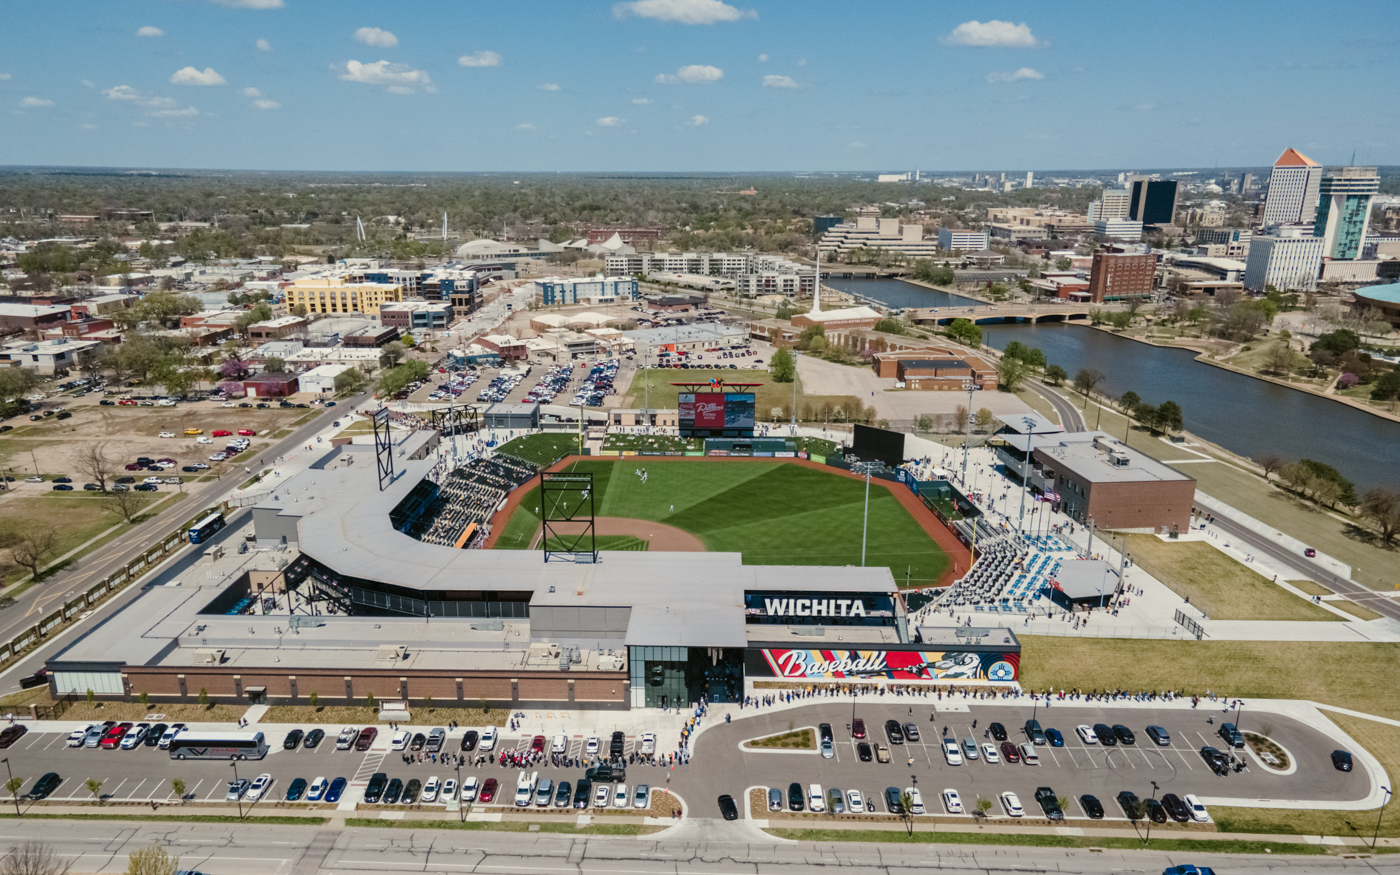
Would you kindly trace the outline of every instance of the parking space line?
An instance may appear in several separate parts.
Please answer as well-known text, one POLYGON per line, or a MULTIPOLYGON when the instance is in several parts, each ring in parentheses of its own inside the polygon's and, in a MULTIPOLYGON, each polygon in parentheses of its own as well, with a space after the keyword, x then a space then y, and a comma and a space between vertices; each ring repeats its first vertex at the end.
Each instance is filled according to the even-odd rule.
POLYGON ((60 733, 53 734, 52 740, 45 745, 45 750, 49 749, 54 744, 62 740, 66 741, 67 736, 60 733))
POLYGON ((27 743, 26 743, 22 749, 27 750, 31 748, 43 738, 50 733, 31 733, 31 740, 27 743))
POLYGON ((148 779, 142 779, 130 792, 128 798, 132 799, 137 798, 137 794, 140 788, 148 779))
POLYGON ((1183 763, 1187 766, 1188 770, 1194 770, 1194 766, 1192 765, 1182 749, 1177 748, 1173 745, 1170 749, 1177 753, 1183 763))
POLYGON ((107 795, 116 798, 116 792, 130 779, 125 779, 120 783, 118 784, 116 788, 113 788, 107 795))

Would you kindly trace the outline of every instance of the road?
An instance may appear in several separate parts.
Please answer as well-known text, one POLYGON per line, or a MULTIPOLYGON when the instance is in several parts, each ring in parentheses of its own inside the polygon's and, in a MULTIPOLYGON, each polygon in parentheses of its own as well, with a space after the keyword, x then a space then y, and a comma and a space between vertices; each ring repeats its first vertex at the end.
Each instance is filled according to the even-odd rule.
POLYGON ((1025 385, 1046 400, 1059 415, 1062 428, 1067 432, 1078 432, 1086 430, 1085 421, 1081 411, 1075 408, 1071 402, 1058 393, 1035 380, 1030 380, 1025 385))
POLYGON ((131 852, 157 843, 179 857, 181 866, 212 875, 326 875, 355 872, 478 873, 492 875, 795 875, 838 871, 845 875, 899 875, 934 870, 999 875, 1003 873, 1056 873, 1060 875, 1121 875, 1125 873, 1160 873, 1165 867, 1187 863, 1210 866, 1223 875, 1309 872, 1400 872, 1400 859, 1390 856, 1357 859, 1323 856, 1260 856, 973 846, 782 842, 747 826, 711 821, 691 821, 655 838, 573 837, 555 834, 261 826, 93 822, 65 822, 60 834, 52 822, 6 820, 0 840, 4 846, 31 839, 48 842, 81 873, 122 873, 131 852))

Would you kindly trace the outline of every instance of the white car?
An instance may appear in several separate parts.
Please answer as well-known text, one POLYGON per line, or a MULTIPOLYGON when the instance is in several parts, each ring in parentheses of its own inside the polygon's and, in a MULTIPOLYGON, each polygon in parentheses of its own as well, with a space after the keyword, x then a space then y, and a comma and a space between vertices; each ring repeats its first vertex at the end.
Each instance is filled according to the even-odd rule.
POLYGON ((995 764, 1000 762, 1000 756, 995 746, 990 743, 983 743, 982 748, 983 758, 986 763, 991 764, 995 764))
POLYGON ((566 753, 569 746, 569 736, 561 734, 554 737, 551 747, 551 752, 557 754, 566 753))
MULTIPOLYGON (((910 796, 911 802, 910 810, 912 814, 918 815, 926 813, 925 807, 922 798, 921 793, 918 788, 911 787, 905 788, 905 792, 910 796)), ((957 791, 954 791, 955 796, 957 791)), ((961 804, 959 801, 959 808, 961 804)))
POLYGON ((656 734, 649 732, 640 734, 639 751, 640 755, 649 756, 654 755, 656 750, 656 734))
POLYGON ((253 781, 248 790, 245 798, 250 802, 255 802, 269 789, 273 781, 272 776, 268 773, 263 773, 256 777, 253 781))
POLYGON ((488 752, 494 749, 498 740, 498 731, 496 727, 487 727, 481 734, 479 746, 479 750, 483 752, 488 752))
POLYGON ((958 766, 963 764, 963 759, 957 739, 945 736, 942 740, 943 752, 948 765, 953 766, 958 766))
POLYGON ((458 787, 455 778, 448 777, 443 782, 439 797, 439 801, 446 803, 450 803, 455 799, 458 787))
POLYGON ((593 805, 598 808, 606 808, 611 797, 611 790, 608 785, 604 784, 598 786, 594 796, 593 805))
POLYGON ((81 747, 88 732, 93 727, 91 725, 81 729, 75 729, 67 738, 66 746, 71 747, 81 747))
POLYGON ((306 799, 311 802, 320 801, 324 795, 328 786, 328 780, 323 776, 317 776, 308 787, 307 792, 306 799))
POLYGON ((1000 795, 1002 805, 1007 815, 1014 818, 1024 817, 1024 809, 1017 795, 1007 790, 1000 795))
POLYGON ((120 743, 120 748, 124 750, 130 750, 135 748, 143 741, 147 731, 150 727, 150 723, 139 723, 127 731, 120 743))
POLYGON ((197 438, 196 439, 196 443, 206 445, 212 445, 213 441, 211 438, 202 436, 197 438))
POLYGON ((420 798, 421 802, 426 803, 432 803, 437 801, 440 785, 439 777, 433 776, 428 779, 423 785, 420 798))
POLYGON ((1080 724, 1076 728, 1076 732, 1084 744, 1089 745, 1098 744, 1098 738, 1092 727, 1080 724))
POLYGON ((182 481, 179 477, 168 477, 170 478, 165 478, 162 482, 167 485, 180 485, 182 481))
POLYGON ((235 403, 230 401, 226 401, 221 406, 225 408, 232 408, 236 407, 235 403))
POLYGON ((627 808, 629 802, 628 785, 624 783, 618 783, 614 792, 613 803, 614 808, 627 808))
POLYGON ((859 790, 851 790, 847 792, 847 805, 849 812, 854 814, 865 813, 865 804, 863 796, 859 790))
POLYGON ((1190 810, 1192 818, 1197 822, 1209 822, 1210 818, 1208 811, 1201 802, 1198 797, 1193 794, 1188 794, 1184 797, 1184 801, 1190 810))
POLYGON ((37 476, 32 476, 25 479, 25 483, 40 483, 44 482, 42 477, 35 475, 37 476))
POLYGON ((472 802, 476 800, 479 789, 479 779, 473 775, 463 780, 460 796, 462 802, 472 802))
POLYGON ((941 795, 943 804, 947 813, 952 814, 962 814, 964 811, 959 792, 955 789, 948 788, 944 790, 941 795))
POLYGON ((213 454, 209 457, 209 461, 214 462, 220 462, 225 461, 229 456, 225 453, 222 452, 213 454))
POLYGON ((592 756, 598 754, 600 745, 600 739, 596 736, 587 738, 585 745, 585 755, 592 756))
POLYGON ((821 784, 809 784, 809 791, 808 806, 810 811, 819 813, 825 811, 824 793, 821 784))
POLYGON ((158 437, 163 439, 168 438, 174 438, 176 437, 175 433, 167 431, 158 433, 158 437))
POLYGON ((398 751, 406 750, 411 738, 411 734, 406 730, 400 730, 395 732, 391 739, 391 750, 398 751))

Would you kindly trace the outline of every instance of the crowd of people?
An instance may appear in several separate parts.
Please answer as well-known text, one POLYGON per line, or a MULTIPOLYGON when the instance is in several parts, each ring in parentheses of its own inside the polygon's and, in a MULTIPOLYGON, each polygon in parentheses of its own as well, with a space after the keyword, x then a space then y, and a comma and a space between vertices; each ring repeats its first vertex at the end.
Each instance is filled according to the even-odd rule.
POLYGON ((509 456, 498 455, 488 459, 476 459, 450 473, 439 485, 431 521, 419 539, 426 543, 453 546, 471 524, 476 523, 484 539, 491 515, 510 492, 534 476, 537 470, 534 466, 509 456))

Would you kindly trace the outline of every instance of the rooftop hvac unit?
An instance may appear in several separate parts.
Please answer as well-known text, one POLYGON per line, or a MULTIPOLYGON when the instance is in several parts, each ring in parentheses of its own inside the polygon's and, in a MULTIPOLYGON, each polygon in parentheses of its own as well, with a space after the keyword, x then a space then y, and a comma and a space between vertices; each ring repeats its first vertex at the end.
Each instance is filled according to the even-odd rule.
POLYGON ((376 662, 383 663, 395 663, 405 658, 407 649, 406 645, 380 645, 377 651, 376 662))
POLYGON ((1110 452, 1109 457, 1110 463, 1116 467, 1129 467, 1130 459, 1127 454, 1118 452, 1110 452))
POLYGON ((38 350, 38 346, 35 344, 29 344, 22 347, 22 352, 34 352, 38 350))
POLYGON ((194 665, 221 665, 224 655, 224 650, 197 650, 195 654, 194 665))

